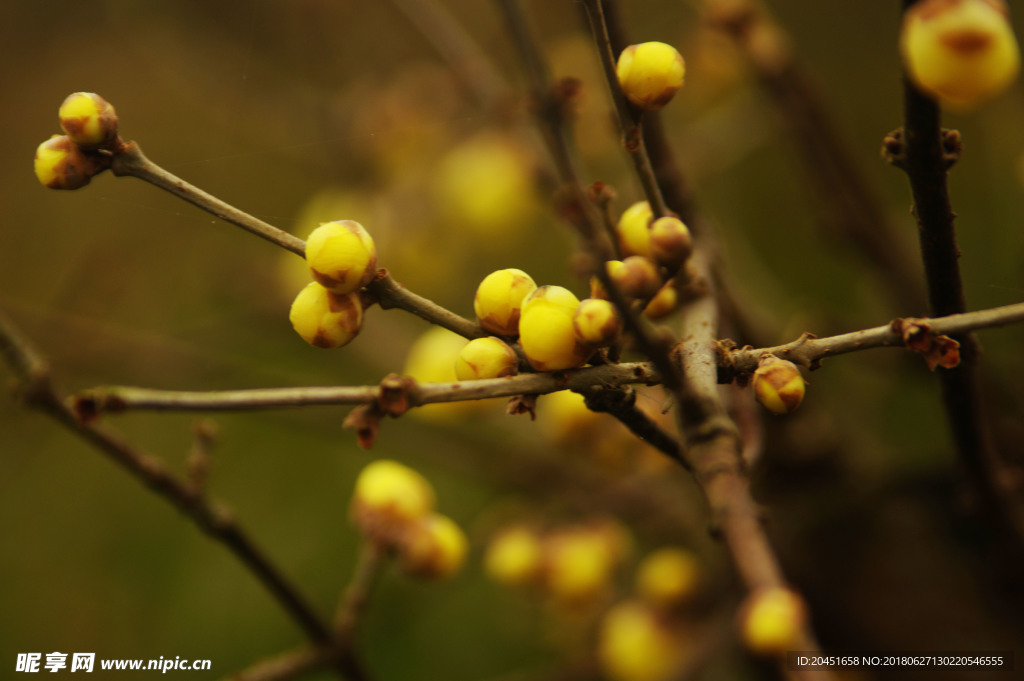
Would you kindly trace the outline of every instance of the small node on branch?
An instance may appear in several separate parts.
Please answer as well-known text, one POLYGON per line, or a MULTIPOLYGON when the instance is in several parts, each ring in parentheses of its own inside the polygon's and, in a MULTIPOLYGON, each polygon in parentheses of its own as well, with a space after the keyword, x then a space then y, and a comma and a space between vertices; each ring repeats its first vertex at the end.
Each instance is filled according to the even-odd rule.
POLYGON ((931 325, 927 320, 910 318, 898 318, 891 323, 891 329, 900 336, 905 347, 924 356, 929 370, 934 371, 937 366, 949 369, 958 366, 960 361, 959 342, 945 335, 935 334, 932 330, 931 325))
POLYGON ((954 129, 947 129, 943 128, 941 132, 941 140, 942 156, 945 170, 949 170, 961 158, 963 147, 962 138, 960 132, 954 129))
POLYGON ((374 403, 357 406, 347 415, 342 424, 343 428, 356 431, 358 445, 365 450, 371 449, 378 434, 380 421, 385 415, 381 412, 378 403, 374 403))
POLYGON ((881 150, 881 154, 884 160, 895 167, 906 170, 906 151, 904 137, 904 129, 901 127, 884 136, 881 150))
POLYGON ((410 392, 416 388, 417 382, 411 377, 398 374, 389 374, 380 382, 377 401, 380 411, 384 414, 394 417, 402 416, 410 407, 410 392))

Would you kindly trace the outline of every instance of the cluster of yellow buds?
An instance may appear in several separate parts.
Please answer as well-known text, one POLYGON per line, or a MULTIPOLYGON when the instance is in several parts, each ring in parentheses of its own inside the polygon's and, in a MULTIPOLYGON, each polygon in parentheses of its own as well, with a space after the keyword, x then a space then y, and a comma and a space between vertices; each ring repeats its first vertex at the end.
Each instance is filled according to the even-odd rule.
MULTIPOLYGON (((473 307, 482 328, 511 341, 517 337, 524 356, 533 368, 540 371, 564 370, 582 366, 598 348, 614 344, 622 325, 614 308, 601 301, 581 301, 569 290, 561 286, 545 285, 538 287, 532 278, 522 270, 511 268, 493 272, 483 279, 477 289, 473 307)), ((515 350, 500 337, 476 340, 467 345, 458 363, 459 378, 489 378, 513 374, 518 370, 515 350)))
POLYGON ((77 92, 68 96, 60 106, 58 116, 64 135, 55 135, 38 146, 35 156, 34 169, 38 180, 46 187, 56 189, 76 189, 86 186, 94 176, 108 168, 110 163, 110 152, 119 143, 118 130, 118 120, 113 105, 95 93, 77 92))
POLYGON ((377 255, 373 239, 360 223, 350 220, 339 220, 320 224, 310 235, 306 242, 305 256, 313 281, 303 288, 293 302, 290 310, 289 319, 296 332, 309 344, 321 348, 336 348, 347 344, 357 336, 362 327, 364 307, 360 291, 376 275, 377 255))
POLYGON ((352 520, 367 539, 397 553, 399 567, 406 573, 413 576, 432 579, 449 577, 459 571, 466 557, 468 541, 464 533, 452 519, 435 512, 436 495, 432 486, 423 476, 405 465, 389 460, 378 460, 366 466, 357 478, 351 508, 352 520))
MULTIPOLYGON (((677 216, 665 216, 655 219, 648 201, 640 201, 631 205, 623 212, 615 226, 618 245, 624 259, 608 261, 605 265, 609 276, 619 290, 629 298, 645 301, 644 315, 652 319, 659 319, 675 311, 679 299, 675 275, 685 264, 692 254, 693 246, 691 232, 677 216)), ((607 299, 608 295, 598 278, 591 278, 591 294, 592 298, 607 299)))
POLYGON ((900 47, 907 74, 918 88, 953 108, 968 110, 1003 91, 1015 79, 1020 67, 1019 48, 1009 20, 1007 4, 1002 0, 921 0, 906 11, 900 34, 900 47))
POLYGON ((598 658, 606 675, 615 681, 664 681, 678 671, 687 658, 687 627, 684 609, 692 604, 700 589, 701 573, 697 559, 690 551, 676 547, 663 547, 646 556, 638 567, 635 577, 635 597, 617 604, 604 615, 599 631, 598 658))
POLYGON ((485 572, 494 580, 504 585, 532 587, 553 605, 562 610, 575 611, 605 602, 612 592, 616 575, 631 551, 631 540, 627 532, 618 522, 608 519, 599 519, 590 522, 559 527, 542 531, 525 524, 514 524, 501 529, 494 536, 487 548, 484 557, 485 572))

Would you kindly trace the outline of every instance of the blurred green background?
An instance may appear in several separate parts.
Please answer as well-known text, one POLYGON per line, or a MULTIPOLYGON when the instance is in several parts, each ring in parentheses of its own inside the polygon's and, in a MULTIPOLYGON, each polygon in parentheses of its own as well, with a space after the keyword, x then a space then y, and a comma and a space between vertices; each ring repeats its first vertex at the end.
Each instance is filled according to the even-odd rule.
MULTIPOLYGON (((72 91, 98 91, 118 108, 123 135, 172 172, 271 223, 305 236, 321 219, 359 218, 375 237, 383 266, 408 287, 468 315, 476 282, 496 267, 523 267, 539 281, 587 290, 568 268, 573 240, 539 192, 524 191, 547 161, 515 97, 482 108, 393 4, 368 0, 64 1, 0 3, 0 47, 6 104, 0 111, 0 305, 52 361, 59 384, 70 391, 111 384, 190 389, 373 383, 400 367, 423 322, 397 311, 370 310, 362 336, 341 351, 320 351, 304 345, 287 325, 288 304, 303 281, 301 261, 136 180, 102 175, 80 192, 53 192, 38 185, 30 169, 34 147, 57 130, 56 107, 72 91)), ((1006 649, 1023 638, 1014 598, 992 574, 976 528, 960 524, 963 502, 933 378, 919 359, 888 349, 830 360, 811 380, 807 405, 785 425, 772 421, 757 494, 773 510, 772 532, 790 576, 809 593, 824 644, 879 649, 1006 649)), ((99 657, 210 658, 214 679, 302 641, 301 633, 229 555, 137 483, 45 417, 0 399, 0 665, 13 665, 17 652, 96 652, 99 657)), ((396 457, 423 472, 437 486, 441 507, 480 541, 504 505, 526 502, 558 518, 616 509, 644 547, 669 542, 695 546, 728 586, 729 572, 719 548, 708 542, 696 490, 675 472, 639 482, 680 501, 658 520, 631 496, 616 502, 585 460, 564 458, 525 417, 485 416, 456 428, 408 417, 385 423, 373 452, 359 451, 338 407, 210 416, 220 428, 210 486, 326 616, 352 572, 357 538, 346 517, 353 476, 373 457, 396 457), (570 471, 567 484, 552 482, 551 471, 570 471)), ((745 303, 781 343, 807 331, 827 336, 927 310, 902 310, 851 249, 819 231, 806 181, 779 116, 725 39, 702 28, 691 3, 621 3, 633 38, 671 42, 688 58, 687 87, 665 112, 666 127, 703 210, 719 227, 730 274, 745 303)), ((371 605, 362 638, 365 658, 381 679, 485 679, 559 660, 567 646, 547 614, 484 579, 474 554, 462 576, 442 585, 419 584, 388 572, 371 605)), ((843 137, 909 246, 915 241, 905 177, 879 159, 881 137, 901 122, 896 2, 834 3, 780 0, 770 4, 828 103, 843 137)), ((950 178, 969 308, 984 308, 1024 298, 1024 202, 1024 93, 1019 85, 977 113, 946 119, 963 132, 966 152, 950 178)), ((641 197, 609 124, 606 95, 577 2, 532 2, 538 29, 555 75, 583 78, 578 139, 588 181, 602 179, 618 189, 620 210, 641 197)), ((1011 389, 986 395, 1009 428, 1020 422, 1022 327, 982 332, 985 368, 1011 389)), ((106 419, 109 425, 181 470, 197 415, 130 414, 106 419)), ((491 2, 445 0, 514 93, 523 84, 504 24, 491 2)), ((718 678, 748 678, 753 668, 726 665, 718 678)))

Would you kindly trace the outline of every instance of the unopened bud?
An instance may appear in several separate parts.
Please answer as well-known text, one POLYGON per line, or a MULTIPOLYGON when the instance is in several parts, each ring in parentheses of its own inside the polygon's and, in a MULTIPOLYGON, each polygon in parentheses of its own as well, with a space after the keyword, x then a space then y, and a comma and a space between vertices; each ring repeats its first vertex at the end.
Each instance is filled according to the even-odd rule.
POLYGON ((752 592, 740 610, 740 629, 741 639, 750 651, 760 655, 779 655, 792 648, 799 640, 800 633, 806 622, 807 610, 802 598, 791 590, 780 587, 769 587, 752 592))
POLYGON ((776 414, 784 414, 792 412, 800 406, 805 392, 805 382, 797 366, 791 362, 780 359, 772 355, 765 355, 753 375, 753 389, 757 400, 766 408, 776 414))
POLYGON ((1010 23, 1006 3, 1001 0, 921 0, 906 11, 900 34, 900 47, 907 73, 916 86, 926 93, 956 108, 969 109, 1003 91, 1017 75, 1020 65, 1019 48, 1010 23))
POLYGON ((582 300, 575 313, 573 319, 574 329, 577 337, 582 343, 595 347, 606 347, 615 343, 622 331, 622 321, 616 309, 609 301, 595 298, 590 298, 582 300))
POLYGON ((662 280, 656 264, 647 257, 639 256, 629 256, 619 263, 613 261, 609 261, 608 272, 612 279, 623 294, 629 297, 640 299, 648 299, 654 296, 662 286, 662 280))
POLYGON ((94 93, 84 92, 77 92, 68 96, 61 105, 59 111, 59 119, 61 127, 71 140, 84 148, 109 147, 118 135, 118 119, 113 106, 103 98, 94 93))
POLYGON ((660 264, 674 269, 680 267, 691 255, 693 246, 691 233, 684 223, 673 215, 656 219, 650 226, 650 243, 651 257, 660 264))
POLYGON ((423 579, 443 579, 451 576, 458 572, 464 563, 467 552, 468 541, 462 529, 449 517, 439 514, 433 514, 419 520, 408 528, 399 541, 399 566, 404 573, 423 579))
POLYGON ((627 99, 637 107, 650 110, 659 109, 668 103, 683 86, 685 74, 685 63, 682 57, 674 47, 660 42, 647 42, 626 47, 618 59, 616 71, 621 88, 627 99))
POLYGON ((305 256, 313 278, 323 286, 335 293, 344 294, 358 290, 371 281, 376 273, 377 255, 373 239, 360 223, 352 220, 340 220, 322 224, 313 231, 306 242, 305 256))
POLYGON ((355 338, 361 329, 363 318, 363 305, 358 293, 338 294, 331 292, 315 281, 303 288, 293 302, 290 310, 289 319, 296 332, 309 344, 321 348, 335 348, 343 346, 355 338))
POLYGON ((495 378, 515 375, 518 371, 518 358, 515 351, 501 339, 494 337, 472 339, 463 347, 455 364, 456 377, 460 380, 469 380, 495 378))
POLYGON ((38 146, 35 154, 34 167, 35 173, 39 181, 48 188, 72 190, 86 186, 93 176, 104 170, 106 166, 97 160, 87 155, 67 135, 55 135, 38 146))
POLYGON ((526 296, 536 289, 535 281, 526 273, 514 267, 493 272, 483 279, 479 285, 474 300, 474 310, 482 327, 493 333, 506 336, 516 336, 519 332, 518 328, 522 303, 526 296))

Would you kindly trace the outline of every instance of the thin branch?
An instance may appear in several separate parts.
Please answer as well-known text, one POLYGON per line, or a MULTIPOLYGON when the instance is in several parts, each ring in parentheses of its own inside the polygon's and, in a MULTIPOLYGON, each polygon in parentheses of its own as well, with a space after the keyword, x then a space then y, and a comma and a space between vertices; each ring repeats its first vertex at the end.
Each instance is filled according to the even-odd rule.
POLYGON ((642 130, 642 113, 629 103, 619 85, 616 68, 616 61, 605 17, 602 0, 584 0, 584 4, 606 78, 614 103, 624 148, 629 154, 638 178, 655 217, 669 215, 670 211, 665 202, 655 175, 647 150, 642 130))
POLYGON ((399 308, 411 313, 431 323, 445 328, 468 339, 491 335, 477 324, 441 306, 436 303, 409 290, 392 278, 385 270, 381 270, 375 279, 366 286, 366 290, 374 297, 382 309, 399 308))
MULTIPOLYGON (((105 386, 82 391, 71 398, 71 405, 79 419, 88 420, 102 414, 114 414, 130 410, 183 411, 235 411, 284 408, 314 405, 347 405, 369 404, 378 398, 380 386, 318 386, 212 391, 180 391, 124 386, 105 386)), ((655 385, 661 379, 650 361, 592 366, 563 372, 527 373, 512 377, 448 383, 423 383, 411 388, 408 397, 412 405, 473 400, 528 394, 545 394, 567 389, 583 393, 596 387, 613 390, 633 384, 655 385)), ((721 351, 714 355, 719 383, 728 383, 738 375, 755 371, 762 355, 769 353, 809 368, 826 358, 880 347, 903 347, 903 338, 893 321, 883 325, 820 339, 806 333, 787 344, 758 348, 727 348, 723 342, 717 343, 721 351)), ((1024 322, 1024 302, 1012 305, 939 318, 911 320, 938 335, 956 335, 967 331, 1024 322)))
POLYGON ((340 640, 345 641, 350 645, 355 632, 368 604, 373 587, 380 576, 386 555, 386 547, 370 539, 365 539, 361 548, 353 575, 343 595, 334 618, 334 626, 340 640))
MULTIPOLYGON (((9 320, 0 314, 0 350, 19 378, 28 387, 20 393, 26 405, 43 411, 69 430, 112 460, 154 493, 193 521, 195 525, 212 539, 223 545, 254 575, 315 644, 322 647, 331 647, 334 634, 304 597, 253 541, 231 513, 223 505, 200 494, 187 482, 174 475, 161 460, 134 447, 110 431, 80 421, 52 385, 43 358, 9 320)), ((339 670, 344 674, 348 661, 338 658, 336 662, 339 670)))
POLYGON ((130 142, 117 147, 112 159, 111 171, 118 176, 132 176, 150 183, 216 216, 294 253, 304 257, 305 243, 302 239, 260 220, 209 194, 177 177, 151 161, 145 156, 137 143, 130 142))
POLYGON ((229 677, 229 681, 290 681, 302 675, 322 668, 331 662, 331 652, 322 648, 302 647, 257 662, 245 669, 237 672, 229 677))
MULTIPOLYGON (((913 196, 913 211, 917 221, 931 313, 940 316, 962 313, 966 308, 959 263, 959 255, 947 182, 947 169, 951 159, 941 127, 941 114, 937 102, 918 90, 904 73, 904 121, 898 166, 906 172, 913 196)), ((979 348, 975 337, 971 332, 953 336, 960 344, 961 363, 954 370, 940 373, 943 401, 958 455, 982 500, 987 514, 1013 537, 1018 551, 1024 551, 1024 513, 999 481, 1001 465, 993 449, 985 418, 977 371, 979 348)), ((905 13, 917 0, 903 0, 905 13)))
POLYGON ((487 55, 445 7, 435 0, 389 0, 413 24, 421 35, 426 38, 457 76, 476 97, 481 106, 493 109, 506 92, 507 86, 503 78, 487 55))

